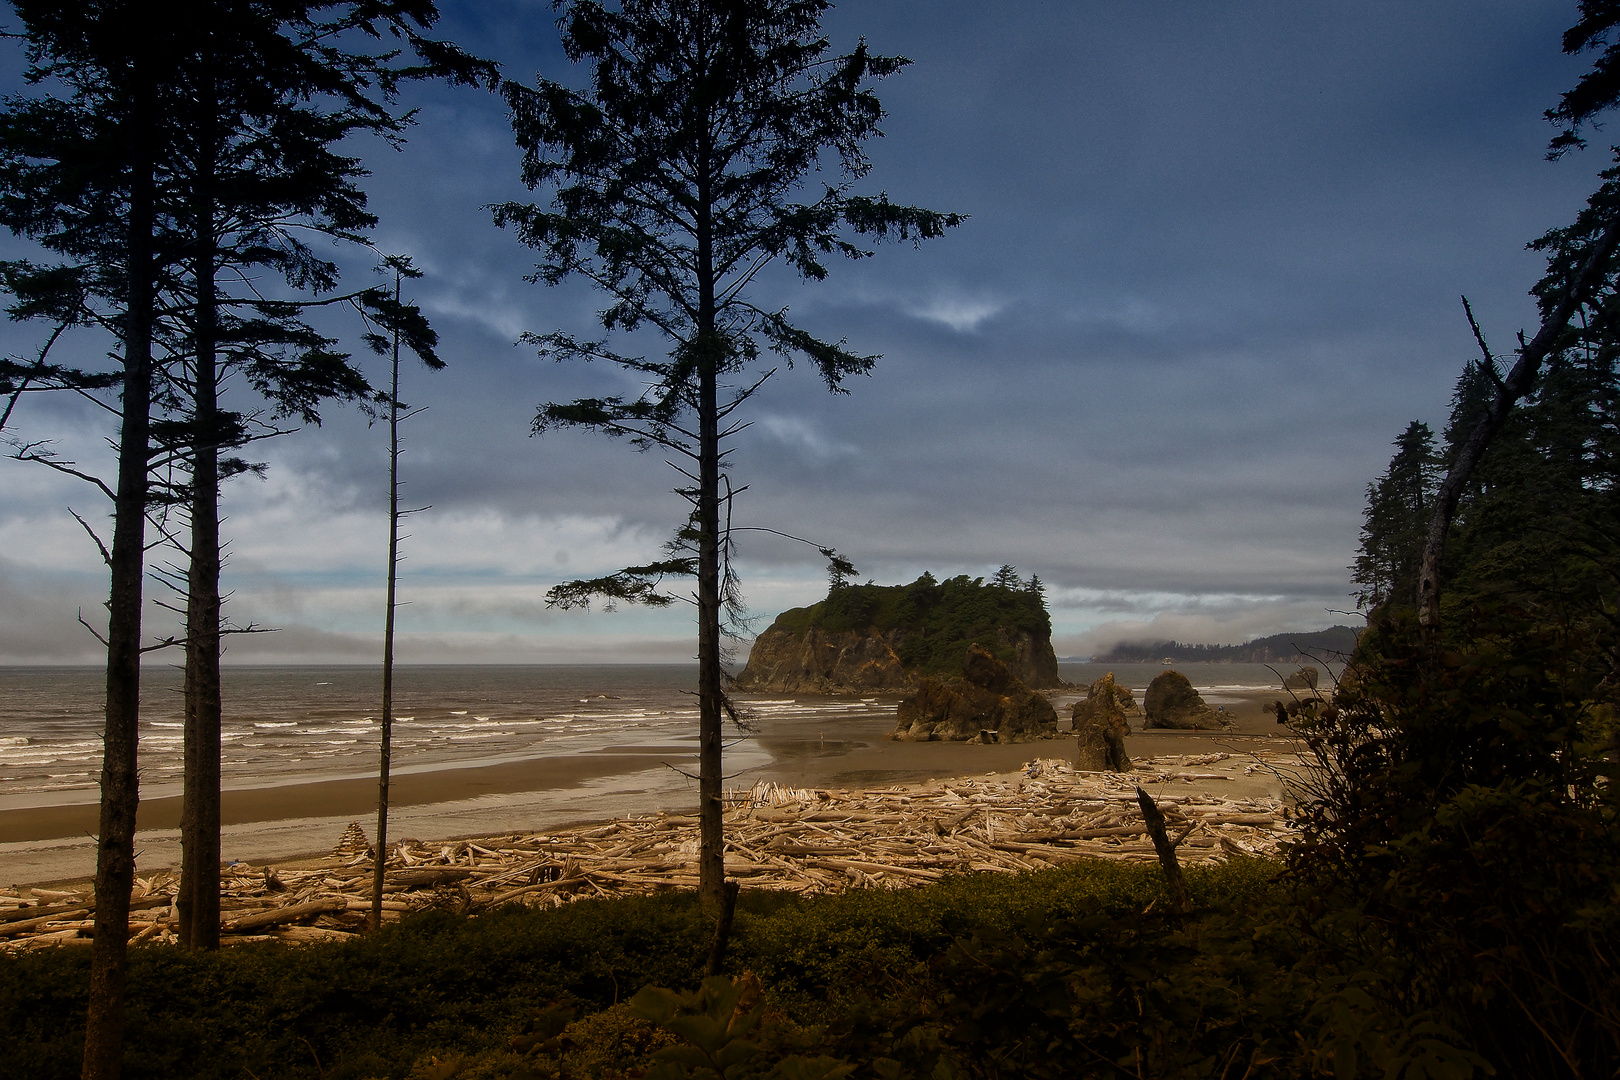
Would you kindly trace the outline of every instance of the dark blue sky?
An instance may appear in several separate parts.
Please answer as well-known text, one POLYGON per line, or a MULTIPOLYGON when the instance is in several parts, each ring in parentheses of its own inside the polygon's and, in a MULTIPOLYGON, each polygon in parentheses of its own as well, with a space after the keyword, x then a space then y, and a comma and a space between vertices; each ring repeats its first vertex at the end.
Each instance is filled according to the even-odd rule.
MULTIPOLYGON (((863 189, 971 217, 944 240, 887 248, 813 286, 767 274, 756 298, 787 307, 807 328, 885 357, 847 396, 829 396, 807 370, 781 371, 756 402, 735 461, 739 520, 833 544, 878 582, 989 571, 1008 561, 1048 583, 1059 653, 1084 655, 1125 636, 1225 642, 1343 621, 1364 493, 1409 419, 1443 423, 1452 383, 1474 350, 1458 297, 1468 294, 1498 350, 1536 319, 1527 291, 1541 270, 1525 243, 1572 218, 1608 161, 1601 132, 1590 150, 1548 164, 1546 110, 1584 67, 1558 50, 1574 3, 972 3, 891 0, 839 6, 826 23, 835 44, 906 55, 914 64, 879 87, 889 114, 863 189)), ((431 407, 409 425, 408 498, 434 507, 413 521, 403 579, 406 659, 539 662, 686 658, 692 651, 689 612, 546 613, 539 598, 553 582, 650 558, 683 512, 662 459, 591 434, 526 437, 536 404, 627 386, 611 369, 549 365, 513 342, 524 330, 589 330, 598 299, 580 284, 549 290, 521 280, 533 261, 482 207, 525 195, 500 101, 474 91, 413 90, 420 121, 400 153, 365 145, 382 248, 410 253, 429 274, 415 289, 444 337, 447 372, 410 372, 406 396, 431 407)), ((237 481, 228 503, 234 617, 284 629, 233 645, 232 659, 371 660, 379 637, 386 498, 383 431, 336 412, 322 426, 268 448, 269 479, 237 481)), ((38 470, 0 460, 0 660, 94 659, 94 647, 72 621, 104 591, 95 554, 63 507, 99 513, 91 494, 38 470)), ((546 2, 443 3, 442 34, 502 62, 508 76, 569 79, 546 2)), ((821 564, 807 548, 750 533, 742 542, 743 587, 762 621, 822 594, 821 564)), ((31 401, 20 430, 92 461, 106 426, 90 409, 31 401)))

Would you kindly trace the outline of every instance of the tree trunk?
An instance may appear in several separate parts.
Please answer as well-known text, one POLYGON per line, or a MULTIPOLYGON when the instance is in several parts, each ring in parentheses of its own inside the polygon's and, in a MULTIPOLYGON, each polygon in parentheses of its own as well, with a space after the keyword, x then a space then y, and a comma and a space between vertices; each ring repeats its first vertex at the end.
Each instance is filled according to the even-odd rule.
MULTIPOLYGON (((396 591, 400 517, 398 473, 399 447, 398 431, 400 336, 397 327, 393 334, 392 355, 392 371, 389 408, 390 460, 389 480, 390 536, 387 572, 383 667, 378 809, 369 927, 374 932, 382 925, 382 903, 385 874, 391 759, 392 685, 396 607, 396 591)), ((396 272, 395 304, 399 303, 401 291, 400 275, 396 272)))
POLYGON ((1165 878, 1169 896, 1168 910, 1177 914, 1185 913, 1190 905, 1185 879, 1175 852, 1175 845, 1169 838, 1164 817, 1154 801, 1139 785, 1136 792, 1146 828, 1153 843, 1165 878))
MULTIPOLYGON (((1457 454, 1437 492, 1425 537, 1416 598, 1421 626, 1433 632, 1439 628, 1440 574, 1447 532, 1462 493, 1485 450, 1505 422, 1515 403, 1530 392, 1543 362, 1554 349, 1576 311, 1592 297, 1609 270, 1609 260, 1620 240, 1620 223, 1613 223, 1597 238, 1585 262, 1552 311, 1545 318, 1534 338, 1522 348, 1518 359, 1506 377, 1497 383, 1497 395, 1457 454)), ((1491 366, 1494 360, 1487 354, 1482 362, 1491 366)))
POLYGON ((129 119, 130 185, 128 216, 126 308, 123 330, 123 395, 113 542, 111 547, 104 749, 95 889, 96 903, 82 1075, 83 1080, 116 1080, 121 1070, 129 908, 134 872, 134 836, 139 796, 137 767, 141 631, 152 371, 153 170, 149 123, 150 95, 145 80, 146 57, 136 50, 129 119))
MULTIPOLYGON (((699 704, 700 708, 699 783, 699 890, 702 907, 714 918, 720 918, 724 909, 724 856, 722 772, 722 726, 723 704, 720 622, 721 596, 721 541, 719 529, 719 415, 717 397, 718 370, 722 357, 716 333, 710 178, 706 170, 699 176, 698 251, 699 308, 695 343, 699 370, 698 617, 699 704)), ((707 145, 700 149, 700 158, 707 164, 707 145)))
MULTIPOLYGON (((219 418, 217 404, 217 352, 216 245, 211 181, 214 162, 212 134, 204 117, 196 164, 197 195, 194 201, 194 274, 197 293, 193 343, 195 352, 190 519, 191 524, 185 648, 184 731, 185 766, 181 820, 182 876, 177 904, 182 944, 195 949, 216 949, 219 944, 221 724, 222 698, 220 663, 219 418)), ((206 76, 202 93, 205 103, 210 97, 206 76)))

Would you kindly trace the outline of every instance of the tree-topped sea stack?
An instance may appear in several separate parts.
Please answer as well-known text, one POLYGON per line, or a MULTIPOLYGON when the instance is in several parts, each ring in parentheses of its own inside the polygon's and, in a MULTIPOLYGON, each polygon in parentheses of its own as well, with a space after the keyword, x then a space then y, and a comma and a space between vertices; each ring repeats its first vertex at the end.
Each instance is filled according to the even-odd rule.
POLYGON ((963 576, 939 582, 927 573, 906 586, 835 585, 820 603, 783 612, 756 641, 737 684, 741 690, 780 693, 840 693, 898 691, 913 688, 923 676, 960 673, 969 645, 979 643, 1030 687, 1048 688, 1062 685, 1051 640, 1051 627, 1038 580, 997 584, 963 576))

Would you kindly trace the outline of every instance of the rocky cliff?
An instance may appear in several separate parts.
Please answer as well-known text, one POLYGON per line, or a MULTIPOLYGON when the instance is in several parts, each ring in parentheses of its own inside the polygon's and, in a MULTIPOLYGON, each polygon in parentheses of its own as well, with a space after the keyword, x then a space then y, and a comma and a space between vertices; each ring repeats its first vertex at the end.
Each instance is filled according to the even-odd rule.
POLYGON ((785 612, 757 639, 737 684, 740 690, 773 693, 830 693, 897 692, 915 688, 923 676, 959 672, 969 644, 981 643, 1027 685, 1040 688, 1062 686, 1050 637, 1050 622, 1038 592, 1006 588, 963 577, 940 582, 927 575, 906 586, 845 586, 830 591, 826 601, 785 612))

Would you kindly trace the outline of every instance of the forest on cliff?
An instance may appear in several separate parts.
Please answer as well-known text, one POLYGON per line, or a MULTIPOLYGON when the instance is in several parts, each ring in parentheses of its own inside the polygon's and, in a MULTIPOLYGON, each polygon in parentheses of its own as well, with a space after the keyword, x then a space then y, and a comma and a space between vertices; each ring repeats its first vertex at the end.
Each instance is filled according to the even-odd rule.
POLYGON ((836 584, 822 601, 805 608, 791 609, 780 614, 769 629, 798 637, 815 628, 833 634, 902 632, 897 652, 907 670, 923 674, 959 674, 967 645, 980 643, 1006 662, 1013 659, 1011 644, 1000 639, 1024 633, 1041 642, 1050 642, 1051 623, 1038 577, 1022 582, 1011 576, 1009 566, 1002 578, 989 582, 963 575, 941 581, 926 572, 907 585, 836 584))

